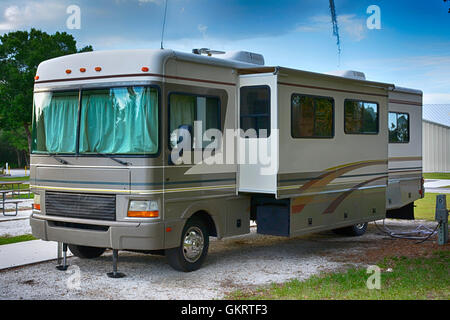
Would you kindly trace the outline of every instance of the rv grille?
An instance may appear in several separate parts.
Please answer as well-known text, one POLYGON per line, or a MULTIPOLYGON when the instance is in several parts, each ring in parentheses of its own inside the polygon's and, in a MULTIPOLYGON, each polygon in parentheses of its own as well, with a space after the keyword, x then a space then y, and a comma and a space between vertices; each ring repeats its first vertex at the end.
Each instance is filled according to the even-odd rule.
POLYGON ((75 218, 90 219, 115 221, 116 217, 116 201, 115 196, 92 195, 54 192, 46 192, 45 197, 45 210, 47 215, 59 216, 75 218))

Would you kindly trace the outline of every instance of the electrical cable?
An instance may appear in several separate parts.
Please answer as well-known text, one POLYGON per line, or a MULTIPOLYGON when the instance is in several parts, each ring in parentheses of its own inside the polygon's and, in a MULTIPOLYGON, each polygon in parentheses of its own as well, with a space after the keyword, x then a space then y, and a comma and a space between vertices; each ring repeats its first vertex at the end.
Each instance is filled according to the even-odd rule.
POLYGON ((427 240, 436 234, 438 228, 440 227, 441 223, 438 223, 434 230, 423 225, 417 226, 414 230, 410 231, 404 231, 402 232, 390 230, 385 224, 385 219, 383 219, 383 229, 374 221, 375 226, 383 233, 388 235, 393 238, 413 240, 420 240, 415 244, 419 244, 427 240))

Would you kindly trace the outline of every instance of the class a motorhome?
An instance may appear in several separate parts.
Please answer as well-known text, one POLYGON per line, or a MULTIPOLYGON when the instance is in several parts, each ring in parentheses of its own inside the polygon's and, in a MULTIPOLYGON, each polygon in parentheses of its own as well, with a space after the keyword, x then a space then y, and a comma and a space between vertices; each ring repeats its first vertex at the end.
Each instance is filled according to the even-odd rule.
POLYGON ((397 87, 393 84, 367 81, 360 72, 323 74, 274 66, 265 66, 263 55, 240 51, 224 53, 201 48, 188 53, 165 50, 146 50, 101 51, 64 56, 41 63, 37 72, 34 91, 33 130, 30 183, 35 196, 33 213, 30 219, 33 236, 44 240, 61 242, 80 258, 95 258, 110 247, 116 262, 118 249, 165 254, 170 265, 180 271, 198 270, 207 255, 210 237, 222 238, 250 233, 250 221, 255 221, 260 234, 290 237, 327 230, 348 235, 362 235, 367 227, 367 222, 382 219, 387 215, 411 218, 411 204, 423 195, 421 160, 421 92, 397 87))

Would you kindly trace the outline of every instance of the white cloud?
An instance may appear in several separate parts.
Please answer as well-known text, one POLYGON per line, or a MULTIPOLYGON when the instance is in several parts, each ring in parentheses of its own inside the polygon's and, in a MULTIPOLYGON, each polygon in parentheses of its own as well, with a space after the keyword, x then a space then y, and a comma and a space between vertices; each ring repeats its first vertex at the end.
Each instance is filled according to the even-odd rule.
POLYGON ((0 23, 0 31, 5 31, 14 30, 19 28, 39 25, 40 23, 60 21, 65 21, 66 16, 66 5, 56 0, 45 0, 38 2, 30 2, 21 6, 13 5, 6 8, 3 14, 3 19, 0 23))
MULTIPOLYGON (((337 18, 339 29, 341 33, 350 37, 354 41, 359 41, 365 38, 367 31, 366 24, 364 19, 360 18, 353 14, 346 15, 338 15, 337 18)), ((318 15, 310 18, 308 23, 304 23, 299 25, 294 31, 301 32, 315 32, 332 31, 331 17, 326 15, 318 15)))
POLYGON ((206 38, 206 35, 208 28, 209 27, 201 24, 199 24, 197 28, 200 33, 202 34, 203 38, 206 38))
POLYGON ((450 93, 428 93, 424 92, 423 97, 423 103, 426 104, 450 104, 450 93))
POLYGON ((338 23, 341 29, 345 32, 355 41, 359 41, 365 38, 367 30, 366 25, 366 20, 358 18, 353 14, 351 15, 341 15, 337 17, 338 23))

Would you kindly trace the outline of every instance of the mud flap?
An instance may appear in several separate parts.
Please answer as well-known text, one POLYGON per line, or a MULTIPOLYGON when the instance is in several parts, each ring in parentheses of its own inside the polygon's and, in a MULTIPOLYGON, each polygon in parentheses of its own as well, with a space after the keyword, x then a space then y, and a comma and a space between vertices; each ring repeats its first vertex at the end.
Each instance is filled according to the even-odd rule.
POLYGON ((385 213, 387 218, 399 219, 410 220, 414 220, 414 202, 411 202, 411 203, 403 207, 396 209, 389 210, 385 213))

